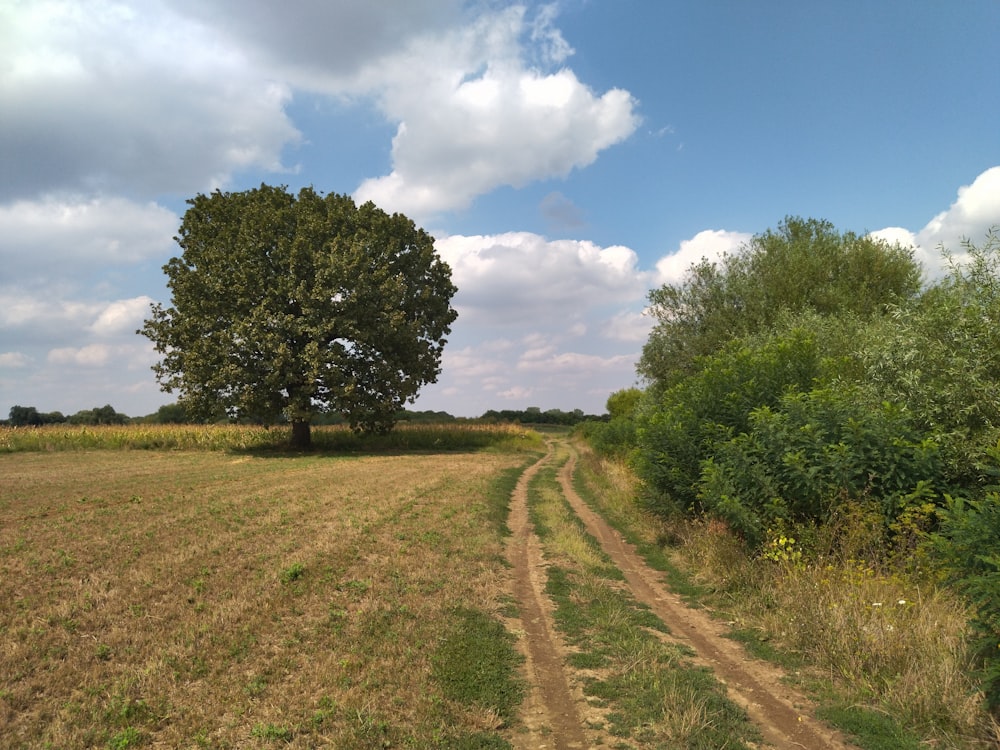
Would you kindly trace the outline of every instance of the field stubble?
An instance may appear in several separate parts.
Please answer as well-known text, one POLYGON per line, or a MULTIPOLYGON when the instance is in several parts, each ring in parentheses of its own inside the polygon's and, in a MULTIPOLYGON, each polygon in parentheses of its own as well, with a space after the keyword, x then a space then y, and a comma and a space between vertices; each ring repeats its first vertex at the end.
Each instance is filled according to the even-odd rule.
POLYGON ((236 455, 218 452, 66 451, 0 455, 0 718, 2 747, 267 747, 276 743, 292 747, 456 746, 462 737, 492 737, 500 722, 494 710, 453 700, 434 678, 434 659, 456 607, 493 614, 504 602, 501 535, 486 497, 499 476, 524 463, 523 454, 495 452, 353 457, 236 455))

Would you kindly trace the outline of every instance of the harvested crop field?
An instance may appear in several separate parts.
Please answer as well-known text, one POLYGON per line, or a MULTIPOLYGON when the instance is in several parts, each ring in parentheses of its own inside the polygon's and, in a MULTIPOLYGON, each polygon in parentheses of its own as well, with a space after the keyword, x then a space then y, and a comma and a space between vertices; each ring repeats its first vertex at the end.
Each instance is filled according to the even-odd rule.
MULTIPOLYGON (((502 530, 512 485, 528 457, 522 453, 488 452, 377 456, 261 456, 217 452, 71 451, 0 455, 0 719, 2 747, 267 747, 504 746, 499 731, 508 718, 455 690, 448 662, 476 628, 489 628, 505 604, 502 530)), ((506 667, 502 654, 493 664, 501 678, 506 667)))

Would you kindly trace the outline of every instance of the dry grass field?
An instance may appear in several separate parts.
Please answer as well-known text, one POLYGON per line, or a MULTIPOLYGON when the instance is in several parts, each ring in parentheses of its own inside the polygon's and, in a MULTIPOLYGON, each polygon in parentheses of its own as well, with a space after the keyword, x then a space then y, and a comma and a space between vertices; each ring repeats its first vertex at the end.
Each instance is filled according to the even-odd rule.
POLYGON ((504 606, 502 522, 513 476, 526 460, 524 453, 496 451, 354 456, 272 456, 205 451, 75 450, 0 454, 0 747, 135 747, 503 747, 499 710, 457 696, 447 685, 447 653, 462 642, 461 628, 480 629, 504 606))

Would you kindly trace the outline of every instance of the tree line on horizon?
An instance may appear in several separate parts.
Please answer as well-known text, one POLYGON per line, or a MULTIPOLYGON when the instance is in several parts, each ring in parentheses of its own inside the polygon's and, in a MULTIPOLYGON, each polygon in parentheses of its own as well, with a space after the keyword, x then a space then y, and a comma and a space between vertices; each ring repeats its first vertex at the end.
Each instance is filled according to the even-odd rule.
MULTIPOLYGON (((10 408, 7 420, 0 420, 0 425, 12 427, 31 427, 58 424, 85 425, 119 425, 132 423, 147 424, 191 424, 228 423, 232 421, 225 413, 220 413, 213 419, 194 419, 181 403, 172 403, 161 406, 156 412, 144 416, 132 417, 117 411, 110 405, 83 410, 67 416, 60 412, 40 412, 37 407, 16 405, 10 408)), ((533 406, 522 410, 488 410, 478 417, 471 418, 457 417, 443 410, 417 410, 401 409, 393 418, 398 423, 441 423, 465 421, 475 421, 487 423, 507 423, 572 426, 589 421, 606 421, 610 415, 585 414, 580 408, 568 412, 558 409, 543 410, 533 406)), ((349 423, 342 415, 321 413, 314 416, 312 424, 316 426, 341 425, 349 423)))

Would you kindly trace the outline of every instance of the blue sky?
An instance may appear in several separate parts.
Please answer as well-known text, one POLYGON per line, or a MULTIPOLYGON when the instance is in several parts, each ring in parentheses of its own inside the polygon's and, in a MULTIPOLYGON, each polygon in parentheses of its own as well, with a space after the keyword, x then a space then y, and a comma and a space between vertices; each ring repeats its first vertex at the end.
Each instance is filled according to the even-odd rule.
POLYGON ((449 0, 295 0, 0 0, 0 415, 16 404, 69 413, 109 403, 131 416, 149 413, 175 397, 160 391, 150 369, 156 354, 135 332, 153 301, 170 303, 161 266, 180 250, 171 242, 188 198, 201 191, 246 189, 264 182, 348 194, 409 215, 437 238, 438 251, 453 267, 459 313, 437 383, 426 387, 414 407, 473 417, 489 409, 538 407, 601 412, 609 392, 637 383, 634 366, 651 323, 641 314, 648 289, 678 279, 690 263, 731 250, 790 215, 830 219, 839 229, 871 233, 912 246, 931 278, 939 272, 937 245, 958 249, 962 236, 980 241, 1000 220, 1000 66, 995 49, 1000 9, 997 0, 846 0, 839 3, 633 0, 566 0, 547 3, 449 0))

